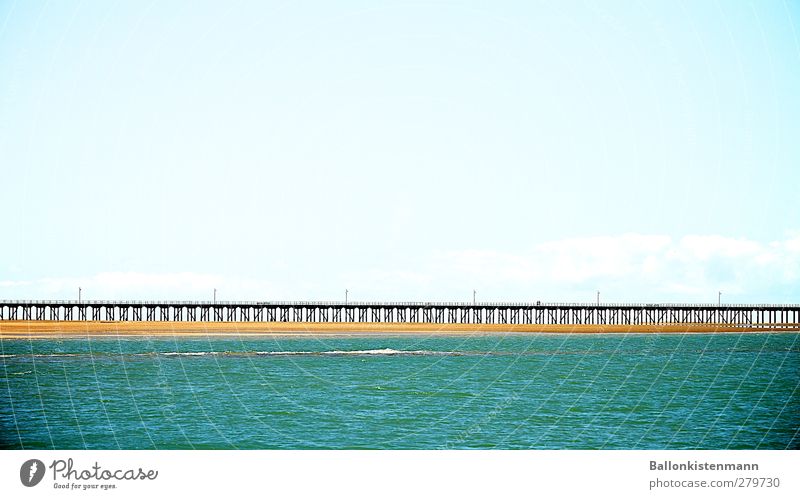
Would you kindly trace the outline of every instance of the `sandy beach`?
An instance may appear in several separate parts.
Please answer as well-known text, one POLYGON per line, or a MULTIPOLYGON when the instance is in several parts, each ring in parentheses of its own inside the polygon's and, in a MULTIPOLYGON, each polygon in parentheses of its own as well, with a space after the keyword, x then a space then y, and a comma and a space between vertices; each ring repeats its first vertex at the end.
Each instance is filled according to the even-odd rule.
POLYGON ((764 332, 769 331, 792 332, 800 331, 800 324, 785 324, 762 327, 735 326, 720 324, 650 324, 628 325, 551 325, 395 323, 319 323, 297 322, 216 322, 76 321, 0 321, 0 339, 39 339, 77 337, 198 336, 303 336, 324 335, 347 336, 398 335, 415 334, 432 335, 439 334, 450 335, 563 333, 570 334, 639 333, 683 333, 764 332))

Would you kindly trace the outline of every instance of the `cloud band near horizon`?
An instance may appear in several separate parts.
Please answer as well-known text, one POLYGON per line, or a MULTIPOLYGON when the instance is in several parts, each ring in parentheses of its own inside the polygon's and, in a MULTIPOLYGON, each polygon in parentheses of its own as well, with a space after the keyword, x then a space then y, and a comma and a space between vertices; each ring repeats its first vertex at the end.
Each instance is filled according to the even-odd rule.
POLYGON ((216 287, 222 300, 293 300, 297 299, 340 300, 344 288, 352 288, 351 298, 361 300, 469 300, 473 289, 479 289, 479 299, 487 301, 593 301, 596 290, 602 290, 603 301, 654 301, 713 302, 720 290, 728 301, 796 303, 800 301, 800 233, 790 233, 782 240, 766 242, 712 235, 688 235, 677 239, 664 235, 629 234, 556 240, 535 245, 528 250, 520 252, 473 249, 429 253, 418 259, 413 268, 342 269, 337 277, 315 283, 281 282, 260 276, 233 276, 192 271, 160 273, 133 270, 100 272, 85 276, 50 276, 19 280, 0 280, 0 296, 5 299, 70 299, 83 287, 85 299, 209 299, 216 287))

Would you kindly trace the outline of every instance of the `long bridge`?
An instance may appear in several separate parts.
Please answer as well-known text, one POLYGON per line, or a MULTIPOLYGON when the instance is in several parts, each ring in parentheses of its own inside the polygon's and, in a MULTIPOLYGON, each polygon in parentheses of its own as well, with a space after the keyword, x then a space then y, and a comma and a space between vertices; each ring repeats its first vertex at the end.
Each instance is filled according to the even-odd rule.
POLYGON ((760 327, 777 327, 800 324, 800 304, 664 304, 618 303, 596 304, 578 303, 398 302, 210 301, 110 301, 0 300, 0 320, 65 321, 166 321, 237 322, 390 323, 491 324, 555 324, 624 325, 649 324, 721 324, 760 327))

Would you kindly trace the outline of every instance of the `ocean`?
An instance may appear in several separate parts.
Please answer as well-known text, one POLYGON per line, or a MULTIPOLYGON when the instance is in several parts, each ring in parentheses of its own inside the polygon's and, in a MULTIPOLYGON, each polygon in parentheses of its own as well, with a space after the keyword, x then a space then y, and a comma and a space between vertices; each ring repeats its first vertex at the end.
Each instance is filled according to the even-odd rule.
POLYGON ((0 340, 0 447, 8 449, 770 449, 800 449, 800 333, 727 333, 723 334, 521 334, 472 336, 212 337, 91 338, 46 340, 0 340))

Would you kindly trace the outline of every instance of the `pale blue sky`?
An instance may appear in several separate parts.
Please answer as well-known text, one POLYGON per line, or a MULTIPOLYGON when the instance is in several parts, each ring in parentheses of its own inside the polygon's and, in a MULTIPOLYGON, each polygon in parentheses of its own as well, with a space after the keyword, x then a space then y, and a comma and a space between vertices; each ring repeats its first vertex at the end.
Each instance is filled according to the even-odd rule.
POLYGON ((347 286, 355 299, 470 299, 474 287, 485 300, 591 300, 598 288, 608 300, 712 301, 720 288, 731 301, 800 302, 800 5, 789 1, 594 2, 0 2, 0 235, 0 298, 70 298, 80 283, 92 298, 207 298, 215 285, 227 299, 339 299, 347 286))

